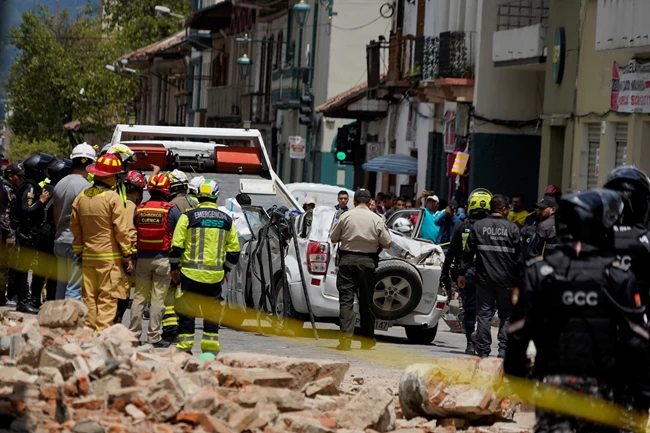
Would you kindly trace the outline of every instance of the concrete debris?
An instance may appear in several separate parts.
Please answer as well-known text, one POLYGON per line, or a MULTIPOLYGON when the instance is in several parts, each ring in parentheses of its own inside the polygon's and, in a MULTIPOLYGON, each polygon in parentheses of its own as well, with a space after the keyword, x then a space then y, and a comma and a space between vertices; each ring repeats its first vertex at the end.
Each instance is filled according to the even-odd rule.
MULTIPOLYGON (((407 369, 400 380, 399 401, 404 416, 409 419, 421 416, 429 419, 444 418, 466 420, 474 424, 478 422, 511 421, 517 408, 517 403, 507 398, 500 398, 496 391, 503 376, 503 363, 501 359, 489 358, 481 360, 476 357, 465 357, 446 362, 442 361, 433 365, 413 365, 407 369)), ((463 423, 455 422, 455 427, 463 423)))
POLYGON ((472 372, 457 372, 451 368, 418 367, 407 370, 400 386, 400 406, 390 390, 356 379, 360 391, 356 394, 342 392, 339 387, 350 366, 347 362, 288 358, 247 353, 226 353, 211 361, 203 362, 174 348, 162 351, 138 345, 135 336, 123 325, 116 325, 96 334, 82 325, 88 310, 76 300, 45 302, 37 319, 29 319, 18 313, 6 312, 0 314, 0 418, 11 431, 23 432, 76 433, 183 433, 193 431, 216 433, 430 433, 457 431, 464 428, 476 433, 527 432, 515 425, 474 427, 478 418, 489 414, 496 421, 512 419, 514 404, 497 398, 493 393, 471 388, 471 381, 487 384, 499 380, 503 372, 501 363, 493 359, 482 362, 465 356, 453 362, 472 372), (445 377, 466 381, 458 385, 446 384, 445 377))

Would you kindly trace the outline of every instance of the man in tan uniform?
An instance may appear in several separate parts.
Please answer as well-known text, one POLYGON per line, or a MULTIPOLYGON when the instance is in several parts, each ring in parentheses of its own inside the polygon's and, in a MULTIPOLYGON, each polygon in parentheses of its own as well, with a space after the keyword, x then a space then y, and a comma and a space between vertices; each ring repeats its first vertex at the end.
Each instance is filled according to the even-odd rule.
POLYGON ((354 304, 354 295, 358 295, 361 333, 364 338, 361 349, 370 349, 375 346, 374 334, 375 318, 371 309, 376 263, 376 256, 381 248, 390 248, 391 238, 381 217, 369 210, 368 204, 371 200, 370 192, 364 189, 359 189, 354 196, 354 202, 355 208, 344 213, 331 232, 331 242, 340 244, 339 251, 340 261, 337 280, 337 288, 339 292, 340 314, 340 322, 341 330, 344 334, 341 338, 337 350, 350 350, 355 323, 354 304))
POLYGON ((82 261, 83 283, 82 298, 89 310, 85 325, 99 331, 108 328, 113 324, 116 316, 118 300, 128 298, 126 291, 126 272, 132 272, 133 268, 131 257, 136 250, 132 242, 132 222, 128 221, 127 213, 120 197, 113 189, 117 182, 117 174, 121 172, 122 165, 118 156, 106 154, 99 158, 95 164, 88 167, 88 171, 94 174, 94 185, 80 194, 73 202, 70 223, 70 230, 74 236, 73 251, 82 261))

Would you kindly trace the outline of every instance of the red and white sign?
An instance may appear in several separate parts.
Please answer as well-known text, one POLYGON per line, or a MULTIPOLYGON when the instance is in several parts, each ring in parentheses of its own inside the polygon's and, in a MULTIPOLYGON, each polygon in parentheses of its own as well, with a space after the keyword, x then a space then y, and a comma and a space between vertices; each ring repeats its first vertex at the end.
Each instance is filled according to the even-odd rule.
POLYGON ((620 66, 615 63, 613 64, 612 79, 611 106, 612 111, 628 113, 650 113, 650 63, 640 63, 635 60, 630 60, 627 64, 620 66))
POLYGON ((290 148, 290 159, 305 159, 305 144, 301 136, 289 136, 288 140, 290 148))

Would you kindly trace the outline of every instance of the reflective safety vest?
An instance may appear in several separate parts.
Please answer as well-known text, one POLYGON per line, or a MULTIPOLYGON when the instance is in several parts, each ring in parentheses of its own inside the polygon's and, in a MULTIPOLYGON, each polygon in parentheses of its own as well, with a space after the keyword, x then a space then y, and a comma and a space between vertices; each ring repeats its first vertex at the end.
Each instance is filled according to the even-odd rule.
POLYGON ((236 229, 231 217, 219 210, 215 203, 207 202, 201 204, 195 209, 190 210, 181 216, 175 228, 173 240, 173 249, 170 255, 170 263, 173 269, 178 263, 184 275, 195 281, 208 284, 214 284, 222 281, 226 270, 233 269, 239 259, 240 247, 236 229))
POLYGON ((138 234, 137 247, 139 251, 170 251, 172 240, 172 234, 169 230, 168 220, 170 210, 175 206, 167 202, 150 200, 137 206, 135 217, 135 223, 138 234))

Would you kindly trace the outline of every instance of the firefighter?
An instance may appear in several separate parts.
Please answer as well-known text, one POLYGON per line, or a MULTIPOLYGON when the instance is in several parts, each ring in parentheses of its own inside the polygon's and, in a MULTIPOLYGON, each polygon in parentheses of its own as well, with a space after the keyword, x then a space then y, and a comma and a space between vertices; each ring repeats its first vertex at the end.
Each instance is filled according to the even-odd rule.
MULTIPOLYGON (((134 246, 137 241, 137 233, 134 222, 136 206, 140 204, 143 196, 143 192, 146 182, 143 174, 136 170, 132 170, 127 173, 126 177, 122 183, 125 189, 127 201, 125 206, 131 241, 134 246)), ((125 292, 127 296, 118 300, 118 306, 116 318, 116 323, 121 323, 124 315, 129 305, 129 300, 133 279, 133 275, 127 275, 125 282, 125 292)))
POLYGON ((2 178, 2 189, 0 192, 0 229, 2 245, 0 244, 1 257, 3 266, 0 282, 0 306, 15 307, 15 271, 11 265, 14 261, 16 255, 15 240, 15 232, 10 215, 11 209, 15 207, 16 199, 16 189, 22 182, 25 174, 21 163, 9 165, 4 171, 2 178))
POLYGON ((136 161, 135 153, 127 146, 120 144, 115 145, 107 144, 102 150, 100 154, 102 156, 106 154, 110 154, 118 156, 122 164, 122 171, 118 176, 118 180, 115 189, 119 196, 124 206, 126 207, 128 202, 126 187, 124 183, 126 177, 129 171, 129 165, 136 161))
MULTIPOLYGON (((491 192, 482 188, 474 190, 470 195, 468 202, 468 210, 469 218, 461 222, 455 227, 447 254, 442 268, 440 284, 447 288, 451 287, 450 272, 454 279, 458 278, 457 270, 461 263, 463 253, 472 227, 475 222, 487 217, 490 213, 490 203, 492 196, 491 192)), ((468 268, 465 278, 465 288, 459 288, 462 302, 463 312, 462 322, 464 326, 467 343, 465 353, 472 356, 476 354, 473 338, 476 321, 476 295, 475 272, 475 263, 468 268)))
MULTIPOLYGON (((190 209, 196 208, 198 201, 196 198, 197 188, 203 183, 204 179, 202 176, 196 177, 190 183, 185 173, 179 170, 166 173, 170 183, 170 191, 169 202, 177 208, 181 215, 190 209)), ((163 327, 163 340, 171 342, 175 342, 178 335, 178 317, 175 311, 175 300, 177 288, 172 280, 165 301, 165 308, 162 325, 163 327)))
MULTIPOLYGON (((176 300, 176 307, 179 312, 179 341, 176 348, 190 353, 194 345, 195 331, 195 318, 191 316, 202 317, 209 310, 200 297, 217 301, 221 299, 221 283, 226 273, 235 267, 239 259, 240 247, 235 226, 231 218, 216 207, 220 188, 214 180, 206 180, 199 188, 198 200, 200 204, 196 209, 191 209, 181 216, 175 228, 170 256, 171 277, 174 282, 181 282, 182 295, 176 300)), ((219 338, 219 326, 217 322, 218 312, 212 309, 212 320, 205 319, 201 345, 202 351, 216 354, 220 351, 219 338)))
MULTIPOLYGON (((616 257, 614 225, 624 212, 623 196, 616 191, 597 189, 561 197, 556 219, 560 244, 552 253, 529 260, 522 287, 512 290, 513 315, 508 329, 509 341, 504 367, 507 374, 525 378, 530 370, 526 352, 531 340, 535 343, 536 351, 533 375, 534 379, 548 386, 567 389, 583 394, 585 398, 609 400, 624 404, 626 410, 635 409, 646 418, 634 431, 645 431, 650 393, 650 380, 648 366, 648 336, 644 316, 644 308, 630 265, 616 257)), ((554 432, 611 432, 624 430, 591 423, 583 419, 538 409, 535 431, 539 433, 554 432)))
POLYGON ((167 176, 169 180, 171 192, 169 198, 169 202, 177 206, 181 214, 185 213, 187 210, 195 208, 198 206, 198 201, 188 194, 189 186, 189 181, 185 173, 177 169, 167 173, 167 176))
POLYGON ((145 304, 150 297, 151 303, 148 336, 148 342, 156 347, 167 347, 171 346, 171 341, 162 339, 162 326, 164 304, 171 283, 169 257, 174 229, 181 215, 177 207, 167 201, 170 194, 170 183, 168 177, 163 174, 158 174, 151 177, 147 187, 151 196, 150 200, 142 203, 136 208, 135 222, 138 236, 137 240, 138 256, 136 271, 136 287, 132 310, 130 329, 139 340, 142 333, 142 311, 145 304))
POLYGON ((38 184, 46 179, 45 170, 54 157, 50 155, 41 153, 30 156, 23 163, 25 178, 18 190, 16 196, 15 220, 17 221, 17 240, 20 248, 19 253, 19 269, 17 273, 18 301, 17 311, 35 314, 40 306, 44 277, 35 273, 32 275, 31 286, 31 305, 28 305, 30 286, 28 278, 28 269, 37 269, 37 253, 39 229, 44 222, 45 214, 45 207, 50 198, 50 193, 42 189, 38 184))
POLYGON ((70 229, 74 237, 73 250, 82 261, 83 281, 82 298, 89 310, 85 325, 99 332, 113 325, 116 316, 118 300, 127 298, 125 281, 128 273, 133 271, 132 256, 136 251, 132 241, 127 213, 119 195, 114 191, 117 181, 117 177, 122 171, 122 163, 116 155, 106 154, 98 158, 95 164, 88 167, 88 171, 94 175, 94 185, 81 193, 73 202, 71 216, 70 229))

